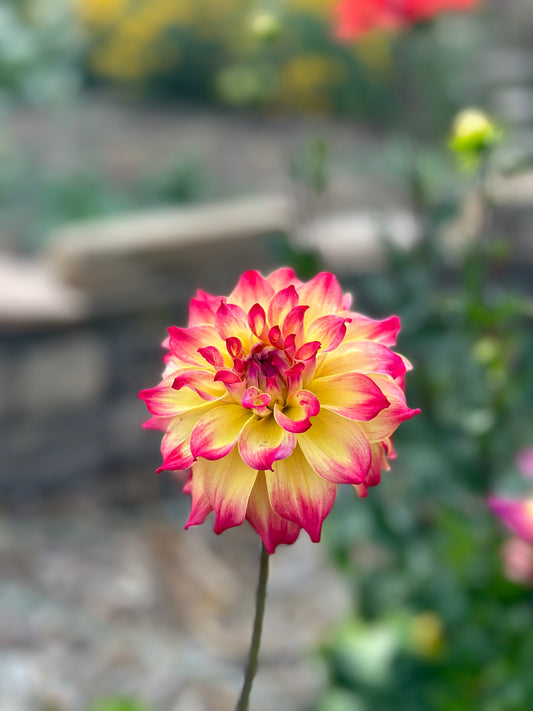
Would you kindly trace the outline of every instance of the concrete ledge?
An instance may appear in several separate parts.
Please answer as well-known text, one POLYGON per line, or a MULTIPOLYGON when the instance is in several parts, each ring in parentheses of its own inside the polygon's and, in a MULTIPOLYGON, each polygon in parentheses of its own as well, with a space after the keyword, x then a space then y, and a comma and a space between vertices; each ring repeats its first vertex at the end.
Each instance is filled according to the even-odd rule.
POLYGON ((0 253, 0 328, 8 330, 38 326, 52 326, 79 322, 85 318, 88 312, 88 305, 83 295, 75 288, 66 284, 41 260, 31 260, 0 253))
POLYGON ((399 211, 380 214, 374 212, 346 211, 321 216, 302 226, 297 230, 294 240, 297 245, 315 250, 326 267, 342 275, 347 275, 372 272, 381 269, 385 266, 386 258, 385 242, 387 241, 407 251, 415 246, 419 239, 419 226, 412 214, 405 211, 399 211))
POLYGON ((262 262, 269 266, 268 252, 259 238, 274 232, 289 232, 294 222, 295 206, 290 199, 282 195, 267 195, 181 208, 144 212, 123 217, 68 226, 54 235, 47 255, 57 273, 66 281, 94 290, 103 289, 113 293, 118 279, 121 286, 142 289, 143 283, 171 274, 174 284, 182 284, 184 294, 188 294, 191 288, 203 284, 205 288, 219 286, 228 282, 228 278, 220 278, 222 272, 231 272, 233 276, 243 269, 261 266, 262 262))

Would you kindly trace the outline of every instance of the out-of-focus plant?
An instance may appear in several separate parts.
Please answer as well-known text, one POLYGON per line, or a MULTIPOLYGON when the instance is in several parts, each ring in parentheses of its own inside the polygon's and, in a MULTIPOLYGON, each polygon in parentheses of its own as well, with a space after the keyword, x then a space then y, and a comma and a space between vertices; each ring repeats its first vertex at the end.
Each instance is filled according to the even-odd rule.
POLYGON ((491 118, 471 109, 456 122, 451 144, 463 156, 468 153, 469 171, 458 172, 441 191, 428 191, 421 150, 418 165, 423 188, 416 205, 424 233, 415 250, 407 252, 389 245, 387 273, 360 277, 353 282, 361 308, 379 304, 384 313, 395 307, 409 325, 401 343, 418 364, 409 389, 425 415, 400 434, 399 449, 410 470, 394 480, 396 488, 369 493, 370 507, 356 511, 340 496, 336 518, 328 521, 325 538, 331 545, 331 555, 354 585, 354 617, 323 643, 331 684, 314 710, 323 711, 372 711, 456 711, 472 707, 484 711, 520 711, 529 707, 533 692, 533 683, 526 671, 533 662, 533 646, 526 631, 531 625, 530 591, 533 563, 529 543, 513 538, 503 546, 504 570, 499 555, 500 533, 484 502, 496 479, 512 470, 515 453, 530 445, 533 426, 533 365, 529 356, 533 343, 533 302, 514 282, 511 261, 512 239, 499 233, 491 187, 507 150, 505 135, 491 118), (398 633, 397 620, 421 619, 418 641, 425 639, 432 654, 417 654, 398 633), (451 222, 457 243, 453 255, 450 249, 451 222))
POLYGON ((66 4, 60 0, 22 0, 12 3, 5 3, 0 6, 0 109, 8 105, 16 99, 36 103, 64 98, 78 84, 80 75, 79 64, 82 39, 73 15, 66 4))
MULTIPOLYGON (((374 124, 391 124, 397 107, 394 88, 395 78, 390 38, 384 35, 364 38, 356 44, 339 45, 334 36, 332 14, 335 0, 292 0, 250 3, 245 0, 225 0, 214 3, 208 0, 125 0, 71 0, 91 40, 87 60, 89 73, 95 81, 107 81, 139 91, 221 102, 238 107, 280 108, 289 111, 341 114, 371 118, 374 124)), ((456 37, 452 43, 450 34, 443 33, 413 52, 411 71, 429 78, 424 83, 430 105, 437 107, 444 100, 454 103, 447 82, 452 81, 466 51, 476 51, 471 39, 459 47, 456 37), (433 71, 435 53, 452 60, 446 69, 441 61, 438 74, 433 71)))
POLYGON ((39 248, 54 228, 64 223, 114 215, 133 210, 153 208, 164 205, 190 204, 211 197, 212 186, 202 163, 189 156, 174 155, 166 164, 144 171, 134 180, 127 184, 120 184, 97 166, 82 168, 73 168, 63 175, 51 177, 46 170, 16 152, 10 146, 6 146, 3 159, 0 163, 0 208, 3 214, 5 235, 20 249, 31 251, 39 248))

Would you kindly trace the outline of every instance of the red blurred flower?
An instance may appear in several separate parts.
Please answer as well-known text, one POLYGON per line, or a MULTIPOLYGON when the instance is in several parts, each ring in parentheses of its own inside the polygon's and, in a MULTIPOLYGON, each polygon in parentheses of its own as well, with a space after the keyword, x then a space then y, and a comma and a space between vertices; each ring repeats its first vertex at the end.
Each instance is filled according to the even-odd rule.
POLYGON ((378 322, 350 310, 350 300, 331 273, 321 273, 308 282, 300 282, 291 269, 280 269, 266 278, 256 271, 245 272, 229 297, 215 297, 200 291, 191 302, 188 328, 171 327, 164 345, 168 350, 162 381, 157 387, 140 392, 153 416, 146 426, 164 431, 161 470, 192 469, 185 490, 192 495, 192 510, 187 526, 200 524, 214 510, 216 533, 249 520, 271 554, 279 543, 293 543, 303 527, 314 542, 319 540, 322 524, 331 509, 339 483, 353 484, 358 494, 365 497, 368 487, 379 484, 381 470, 390 468, 386 459, 395 456, 390 437, 401 422, 420 412, 406 407, 402 381, 410 363, 390 349, 400 328, 397 316, 378 322))
POLYGON ((340 0, 336 8, 337 21, 336 34, 341 39, 350 39, 357 38, 373 30, 398 30, 416 23, 426 21, 444 12, 469 10, 478 4, 480 0, 340 0))

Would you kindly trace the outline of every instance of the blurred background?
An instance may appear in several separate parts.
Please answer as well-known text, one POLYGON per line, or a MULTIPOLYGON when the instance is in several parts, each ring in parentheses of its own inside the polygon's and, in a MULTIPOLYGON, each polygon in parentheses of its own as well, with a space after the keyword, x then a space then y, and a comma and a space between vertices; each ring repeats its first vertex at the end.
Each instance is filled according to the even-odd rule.
POLYGON ((487 508, 486 497, 496 492, 523 500, 531 496, 533 429, 533 239, 533 10, 530 0, 490 0, 391 32, 376 29, 342 42, 337 38, 335 0, 20 0, 0 5, 0 711, 230 711, 235 703, 251 626, 257 538, 247 527, 215 537, 209 525, 183 533, 188 508, 179 477, 153 473, 160 460, 158 435, 139 428, 146 414, 136 392, 158 383, 166 327, 185 324, 187 302, 195 288, 227 294, 243 270, 292 265, 303 280, 324 268, 335 272, 362 312, 377 318, 397 312, 403 325, 399 348, 416 366, 407 381, 408 403, 424 412, 396 434, 398 458, 380 486, 361 501, 350 491, 341 491, 318 547, 303 539, 274 555, 262 661, 253 696, 253 709, 287 711, 527 711, 533 707, 532 636, 533 548, 511 549, 502 525, 487 508), (450 131, 457 112, 473 105, 485 110, 497 127, 498 145, 450 151, 450 131))

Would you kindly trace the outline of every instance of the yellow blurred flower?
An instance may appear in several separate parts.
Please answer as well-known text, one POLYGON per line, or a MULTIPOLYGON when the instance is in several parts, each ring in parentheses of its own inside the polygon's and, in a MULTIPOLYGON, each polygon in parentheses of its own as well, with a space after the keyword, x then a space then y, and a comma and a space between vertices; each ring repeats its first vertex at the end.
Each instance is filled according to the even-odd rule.
POLYGON ((315 53, 310 53, 291 58, 281 70, 280 80, 281 86, 281 97, 284 104, 289 107, 298 109, 325 112, 331 109, 330 91, 345 80, 345 70, 342 62, 329 56, 315 53))
POLYGON ((433 612, 429 611, 418 614, 412 619, 410 633, 410 646, 414 653, 422 657, 430 658, 438 655, 442 649, 444 640, 444 626, 439 616, 433 612))
POLYGON ((82 22, 90 28, 101 29, 111 26, 117 22, 126 15, 130 0, 72 0, 76 10, 82 22))
POLYGON ((95 51, 90 58, 90 66, 95 72, 112 78, 129 81, 141 79, 144 75, 144 59, 138 51, 138 47, 129 47, 125 45, 110 43, 101 45, 96 53, 95 51))
POLYGON ((289 9, 304 13, 314 14, 323 17, 331 18, 333 9, 337 3, 337 0, 285 0, 286 4, 289 9))
POLYGON ((393 64, 390 36, 383 32, 370 32, 358 39, 354 46, 354 50, 361 62, 369 68, 373 72, 382 75, 390 74, 393 64))

